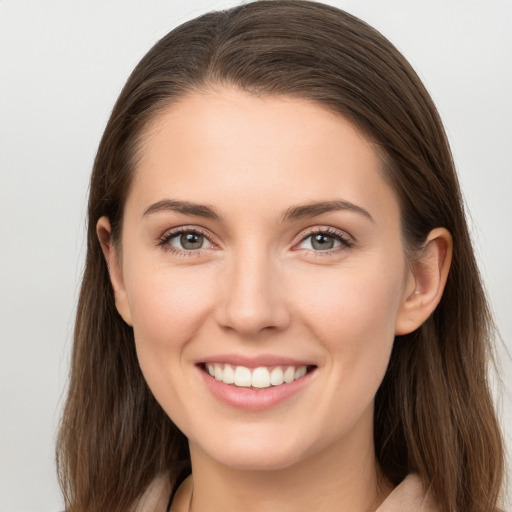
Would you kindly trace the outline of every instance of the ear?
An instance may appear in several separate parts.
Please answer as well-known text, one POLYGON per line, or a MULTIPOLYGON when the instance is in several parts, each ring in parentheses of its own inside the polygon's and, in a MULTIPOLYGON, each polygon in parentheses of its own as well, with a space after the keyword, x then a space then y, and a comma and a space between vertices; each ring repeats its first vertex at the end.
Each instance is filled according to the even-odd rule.
POLYGON ((96 227, 97 236, 100 242, 103 253, 107 263, 111 282, 114 293, 116 308, 120 315, 128 325, 132 326, 131 312, 123 278, 122 266, 119 252, 114 243, 112 238, 110 220, 104 216, 98 220, 96 227))
POLYGON ((447 279, 451 263, 453 242, 450 233, 444 228, 436 228, 430 232, 423 248, 415 259, 410 263, 409 280, 397 318, 395 331, 395 335, 403 335, 414 331, 430 316, 437 306, 441 299, 447 279))

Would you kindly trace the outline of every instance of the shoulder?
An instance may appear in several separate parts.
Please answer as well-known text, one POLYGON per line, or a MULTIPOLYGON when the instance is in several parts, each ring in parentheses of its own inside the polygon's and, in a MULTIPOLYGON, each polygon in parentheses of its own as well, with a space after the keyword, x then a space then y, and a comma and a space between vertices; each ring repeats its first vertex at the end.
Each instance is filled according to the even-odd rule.
POLYGON ((425 490, 419 476, 415 474, 410 474, 393 490, 385 501, 381 505, 376 512, 438 512, 438 508, 433 498, 429 492, 425 490))

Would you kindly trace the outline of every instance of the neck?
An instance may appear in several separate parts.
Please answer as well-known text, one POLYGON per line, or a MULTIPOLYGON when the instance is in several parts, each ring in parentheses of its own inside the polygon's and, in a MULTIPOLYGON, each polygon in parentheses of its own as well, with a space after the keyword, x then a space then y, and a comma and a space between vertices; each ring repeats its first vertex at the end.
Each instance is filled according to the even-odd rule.
POLYGON ((225 510, 251 512, 297 512, 297 510, 314 510, 318 512, 373 512, 387 496, 391 490, 390 485, 380 476, 372 442, 365 446, 331 447, 323 451, 282 469, 262 470, 242 470, 225 466, 210 458, 196 446, 190 444, 193 475, 193 489, 192 512, 225 512, 225 510))

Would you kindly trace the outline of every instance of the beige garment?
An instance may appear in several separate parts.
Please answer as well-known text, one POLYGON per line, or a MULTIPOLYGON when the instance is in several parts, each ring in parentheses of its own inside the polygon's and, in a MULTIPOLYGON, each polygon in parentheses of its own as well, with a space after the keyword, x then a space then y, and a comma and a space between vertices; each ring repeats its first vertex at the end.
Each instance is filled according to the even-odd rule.
MULTIPOLYGON (((411 474, 400 484, 392 491, 388 497, 375 512, 439 512, 432 498, 424 492, 421 482, 417 475, 411 474)), ((171 491, 168 477, 159 476, 151 485, 138 502, 134 512, 166 512, 171 491)), ((170 512, 189 512, 190 503, 192 494, 192 480, 189 476, 180 486, 173 500, 170 512)))
POLYGON ((138 501, 134 505, 132 512, 167 512, 172 489, 170 479, 168 474, 162 474, 155 478, 138 501))
POLYGON ((430 493, 425 493, 423 486, 419 478, 416 474, 410 474, 393 490, 387 498, 375 512, 438 512, 438 508, 430 493))

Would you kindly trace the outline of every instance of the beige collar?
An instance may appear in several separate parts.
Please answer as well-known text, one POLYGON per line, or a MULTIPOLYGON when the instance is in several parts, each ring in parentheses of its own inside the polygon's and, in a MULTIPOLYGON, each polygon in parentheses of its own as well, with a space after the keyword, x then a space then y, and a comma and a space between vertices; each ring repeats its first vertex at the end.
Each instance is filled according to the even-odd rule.
MULTIPOLYGON (((390 494, 387 498, 375 512, 438 512, 438 509, 429 493, 425 493, 421 481, 417 475, 411 474, 404 479, 390 494)), ((166 512, 169 498, 171 494, 171 486, 167 475, 161 475, 155 479, 135 506, 133 512, 166 512)), ((175 495, 169 512, 189 512, 193 488, 192 478, 188 477, 180 486, 175 495)))
POLYGON ((410 474, 391 492, 387 498, 375 512, 438 512, 438 508, 429 493, 425 493, 420 478, 415 474, 410 474))
POLYGON ((170 479, 168 474, 161 474, 154 479, 143 494, 137 501, 130 512, 167 512, 170 497, 172 492, 170 479))
POLYGON ((191 508, 192 495, 193 485, 192 477, 188 476, 182 483, 179 487, 173 499, 171 507, 169 512, 189 512, 191 508))

